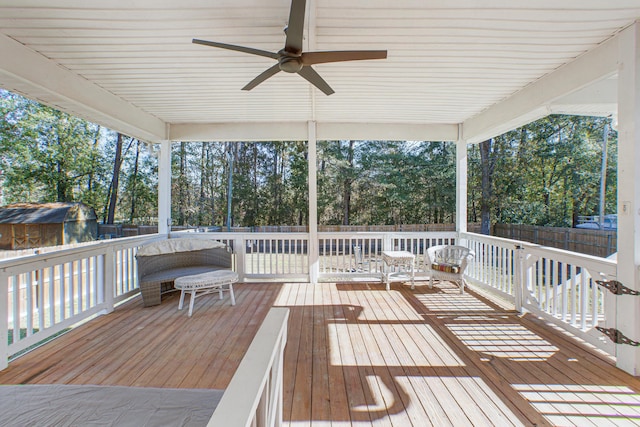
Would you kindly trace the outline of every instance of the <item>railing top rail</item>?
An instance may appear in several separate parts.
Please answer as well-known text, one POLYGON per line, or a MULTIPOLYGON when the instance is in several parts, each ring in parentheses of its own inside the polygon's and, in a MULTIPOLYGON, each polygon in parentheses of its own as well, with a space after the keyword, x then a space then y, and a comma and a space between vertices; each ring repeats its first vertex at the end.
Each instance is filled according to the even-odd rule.
POLYGON ((178 232, 171 232, 170 237, 183 237, 188 235, 191 238, 213 238, 223 240, 247 239, 245 240, 271 238, 276 240, 279 239, 290 239, 294 238, 299 239, 307 239, 310 233, 304 232, 216 232, 190 232, 180 231, 178 232))
POLYGON ((46 252, 22 256, 17 258, 12 258, 0 260, 0 271, 6 271, 24 268, 28 271, 32 270, 33 264, 45 262, 55 265, 55 260, 72 257, 78 255, 91 256, 105 253, 108 248, 120 249, 137 246, 149 242, 157 240, 165 239, 167 235, 155 234, 153 235, 135 236, 115 239, 103 240, 72 248, 64 248, 46 252))
POLYGON ((351 231, 342 231, 340 232, 328 231, 326 232, 318 232, 318 236, 323 237, 329 237, 333 236, 340 237, 348 236, 367 237, 380 237, 384 236, 399 237, 410 237, 414 236, 419 237, 428 237, 433 238, 442 237, 447 238, 454 237, 458 234, 454 231, 351 231))
POLYGON ((461 233, 461 238, 478 241, 491 244, 497 242, 504 246, 514 245, 514 247, 519 246, 523 248, 528 252, 534 255, 546 258, 554 258, 572 264, 580 265, 591 264, 596 264, 607 269, 607 274, 615 274, 615 270, 617 266, 617 261, 613 259, 603 258, 591 255, 578 253, 561 249, 539 245, 527 242, 496 237, 472 233, 461 233))
POLYGON ((212 417, 209 421, 208 426, 214 426, 225 425, 231 427, 245 427, 251 425, 251 419, 255 414, 271 368, 276 362, 276 358, 284 345, 280 347, 279 343, 286 339, 287 323, 290 309, 282 307, 275 307, 270 309, 239 365, 234 376, 225 391, 212 417))
POLYGON ((493 244, 497 243, 503 246, 512 246, 515 248, 519 246, 524 247, 529 247, 540 246, 531 243, 522 241, 504 238, 469 232, 460 233, 460 239, 466 239, 478 241, 493 244))

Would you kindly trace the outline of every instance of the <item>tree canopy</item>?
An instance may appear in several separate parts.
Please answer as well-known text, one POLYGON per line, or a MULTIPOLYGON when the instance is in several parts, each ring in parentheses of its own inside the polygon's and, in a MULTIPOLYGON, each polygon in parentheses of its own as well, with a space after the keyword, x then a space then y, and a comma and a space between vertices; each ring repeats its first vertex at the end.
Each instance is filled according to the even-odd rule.
MULTIPOLYGON (((111 218, 118 222, 151 223, 157 216, 157 160, 152 146, 5 91, 0 91, 0 198, 2 203, 23 202, 80 201, 92 206, 105 221, 111 218)), ((574 226, 578 215, 598 214, 600 175, 604 126, 610 119, 572 116, 550 116, 483 143, 468 146, 468 208, 470 222, 478 222, 484 214, 493 222, 562 226, 574 226)), ((318 141, 318 217, 321 224, 338 225, 450 223, 455 221, 455 143, 434 141, 318 141)), ((174 142, 172 152, 172 217, 175 225, 226 225, 243 226, 278 225, 306 225, 308 220, 307 145, 305 141, 246 142, 174 142)), ((614 213, 616 208, 616 168, 617 139, 613 131, 607 144, 608 160, 606 171, 606 213, 614 213)))

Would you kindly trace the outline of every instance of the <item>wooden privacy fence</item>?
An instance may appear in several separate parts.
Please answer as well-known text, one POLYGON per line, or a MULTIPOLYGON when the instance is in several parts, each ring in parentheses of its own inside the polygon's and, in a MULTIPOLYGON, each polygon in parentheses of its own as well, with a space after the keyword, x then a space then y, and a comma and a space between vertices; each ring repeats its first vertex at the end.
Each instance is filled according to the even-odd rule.
MULTIPOLYGON (((318 225, 318 232, 438 232, 455 231, 456 227, 454 223, 440 223, 436 224, 409 224, 387 225, 318 225)), ((126 237, 147 234, 155 234, 158 230, 156 225, 128 225, 116 224, 112 225, 104 224, 98 224, 98 235, 104 238, 126 237)), ((308 232, 308 226, 304 225, 298 226, 279 225, 281 226, 274 226, 231 227, 231 232, 251 233, 249 232, 274 233, 304 233, 308 232)), ((210 226, 172 226, 171 231, 181 231, 185 230, 202 231, 220 231, 225 232, 228 230, 223 226, 218 226, 214 227, 210 226)), ((480 223, 468 223, 468 232, 480 233, 480 223)))
POLYGON ((524 241, 540 245, 601 257, 607 257, 617 251, 617 230, 595 230, 571 228, 536 226, 519 224, 494 224, 492 235, 505 238, 524 241))

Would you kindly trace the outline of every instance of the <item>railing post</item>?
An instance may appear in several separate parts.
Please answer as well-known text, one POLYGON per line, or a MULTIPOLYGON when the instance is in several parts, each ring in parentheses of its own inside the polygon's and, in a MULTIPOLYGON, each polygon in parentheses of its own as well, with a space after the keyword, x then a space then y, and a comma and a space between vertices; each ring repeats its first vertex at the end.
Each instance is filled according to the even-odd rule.
POLYGON ((383 235, 382 244, 382 250, 385 251, 396 250, 393 246, 393 239, 391 234, 385 234, 383 235))
POLYGON ((238 273, 239 281, 242 282, 244 281, 246 270, 245 266, 246 254, 246 240, 244 234, 241 234, 234 239, 233 242, 236 266, 236 272, 238 273))
POLYGON ((111 313, 114 309, 114 299, 115 277, 115 254, 113 248, 109 247, 104 255, 103 276, 103 281, 102 286, 104 299, 105 313, 111 313))
POLYGON ((3 289, 0 295, 0 370, 5 370, 8 366, 8 359, 9 355, 8 344, 8 291, 9 287, 8 280, 9 276, 5 273, 0 273, 0 285, 3 289))
POLYGON ((515 310, 522 313, 524 289, 528 287, 527 279, 528 275, 525 276, 525 264, 526 256, 524 247, 517 244, 514 251, 516 255, 514 270, 515 270, 514 297, 515 310))

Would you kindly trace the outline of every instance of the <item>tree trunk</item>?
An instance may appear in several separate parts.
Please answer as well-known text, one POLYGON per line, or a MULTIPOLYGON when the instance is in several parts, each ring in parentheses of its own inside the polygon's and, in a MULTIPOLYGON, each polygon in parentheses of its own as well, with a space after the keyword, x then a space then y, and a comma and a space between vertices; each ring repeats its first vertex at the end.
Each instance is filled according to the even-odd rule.
MULTIPOLYGON (((212 167, 210 166, 208 183, 209 197, 209 207, 211 218, 211 225, 216 225, 215 202, 215 198, 217 182, 216 175, 212 167)), ((207 152, 207 165, 212 165, 213 160, 214 156, 210 148, 207 152)))
POLYGON ((260 217, 260 200, 258 196, 259 194, 259 184, 258 179, 259 175, 258 152, 258 144, 255 142, 252 146, 252 180, 253 202, 252 210, 253 212, 252 216, 253 220, 251 225, 255 225, 260 217))
POLYGON ((482 173, 481 180, 481 201, 480 205, 481 213, 481 234, 490 235, 491 217, 492 180, 493 166, 493 161, 491 157, 492 146, 493 140, 489 139, 482 142, 479 146, 481 161, 481 169, 482 173))
POLYGON ((130 223, 134 223, 135 213, 136 199, 136 195, 138 176, 139 163, 140 147, 140 142, 138 139, 136 142, 136 151, 134 163, 134 168, 132 176, 131 193, 131 204, 130 219, 130 223))
MULTIPOLYGON (((68 198, 68 184, 66 168, 65 162, 72 159, 67 159, 63 156, 56 161, 56 182, 57 202, 64 202, 71 201, 68 198)), ((60 135, 58 135, 58 143, 60 153, 63 149, 63 144, 60 135)))
POLYGON ((187 194, 186 184, 187 180, 186 175, 186 142, 182 141, 180 144, 180 163, 179 167, 178 190, 178 224, 182 226, 186 225, 187 220, 186 215, 185 207, 187 206, 187 202, 186 198, 187 194))
POLYGON ((354 159, 354 141, 350 140, 348 144, 347 151, 347 159, 348 169, 343 182, 343 225, 349 225, 350 221, 350 213, 352 190, 353 177, 354 159))
POLYGON ((233 220, 232 210, 233 190, 233 169, 234 159, 232 147, 232 143, 228 141, 227 146, 227 165, 228 171, 227 192, 227 217, 226 221, 227 231, 231 231, 232 224, 233 220))
POLYGON ((114 166, 111 184, 110 188, 110 192, 108 212, 106 224, 114 224, 116 206, 117 200, 119 179, 121 164, 123 140, 123 135, 118 132, 115 153, 114 166))
MULTIPOLYGON (((94 151, 92 152, 91 165, 92 166, 88 176, 87 189, 91 196, 93 190, 94 174, 97 167, 96 162, 97 164, 97 158, 96 154, 99 146, 100 138, 100 126, 97 126, 96 132, 93 144, 94 151)), ((91 201, 95 202, 94 198, 92 196, 91 201)))
POLYGON ((198 226, 204 225, 205 217, 207 208, 206 203, 206 194, 205 190, 207 178, 206 149, 206 142, 202 142, 201 148, 200 167, 200 189, 199 206, 197 207, 198 213, 198 226))

